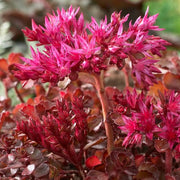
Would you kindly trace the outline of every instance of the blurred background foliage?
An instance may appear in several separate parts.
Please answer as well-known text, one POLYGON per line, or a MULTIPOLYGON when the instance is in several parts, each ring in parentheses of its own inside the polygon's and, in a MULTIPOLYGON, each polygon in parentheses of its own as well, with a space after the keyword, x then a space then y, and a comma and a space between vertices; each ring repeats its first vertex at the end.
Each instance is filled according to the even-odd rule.
POLYGON ((150 14, 155 14, 159 13, 159 15, 157 20, 157 24, 161 27, 165 28, 165 32, 174 33, 180 35, 180 0, 153 0, 144 3, 144 9, 143 7, 144 11, 148 5, 150 8, 150 14))

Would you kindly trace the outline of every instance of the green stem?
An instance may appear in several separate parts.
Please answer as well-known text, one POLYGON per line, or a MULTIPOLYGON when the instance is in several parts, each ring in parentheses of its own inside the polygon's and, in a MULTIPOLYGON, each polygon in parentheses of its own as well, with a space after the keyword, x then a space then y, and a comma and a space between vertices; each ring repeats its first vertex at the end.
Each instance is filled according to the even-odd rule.
POLYGON ((109 106, 107 98, 104 87, 104 81, 103 83, 104 75, 102 71, 100 76, 98 75, 94 75, 95 82, 95 86, 101 103, 102 108, 103 120, 105 128, 105 130, 107 138, 107 151, 109 155, 112 151, 114 147, 114 140, 112 127, 110 121, 108 119, 109 106))
POLYGON ((171 176, 172 172, 172 153, 171 149, 167 149, 165 153, 165 168, 166 174, 170 174, 171 176))

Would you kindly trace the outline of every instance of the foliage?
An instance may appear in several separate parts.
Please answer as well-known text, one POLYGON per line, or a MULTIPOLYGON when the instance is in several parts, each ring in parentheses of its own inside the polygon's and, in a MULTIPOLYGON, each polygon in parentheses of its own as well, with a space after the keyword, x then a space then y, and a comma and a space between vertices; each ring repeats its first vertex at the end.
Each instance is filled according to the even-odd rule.
POLYGON ((157 20, 157 24, 162 27, 164 27, 166 32, 170 32, 178 34, 180 34, 180 24, 179 20, 180 12, 180 1, 178 0, 160 0, 156 1, 148 1, 144 4, 145 8, 147 5, 150 6, 150 14, 159 13, 159 16, 157 20))
POLYGON ((121 17, 121 13, 114 12, 109 23, 106 18, 98 24, 93 17, 89 24, 84 21, 83 14, 79 14, 79 9, 75 9, 71 6, 67 11, 63 9, 48 15, 45 19, 45 26, 38 25, 32 20, 32 30, 28 28, 23 30, 29 41, 37 41, 37 49, 31 47, 32 57, 28 59, 19 53, 11 53, 7 58, 0 58, 0 79, 4 88, 5 98, 0 100, 0 175, 1 179, 80 179, 90 180, 99 179, 123 179, 179 179, 180 151, 180 60, 176 52, 164 51, 169 43, 157 36, 150 34, 149 30, 160 31, 159 27, 154 25, 157 15, 148 17, 148 9, 143 17, 139 17, 134 23, 130 22, 127 29, 123 26, 129 16, 121 17), (123 90, 108 86, 104 87, 104 82, 113 69, 124 74, 120 79, 125 78, 123 90), (19 101, 14 102, 10 93, 13 88, 19 101))

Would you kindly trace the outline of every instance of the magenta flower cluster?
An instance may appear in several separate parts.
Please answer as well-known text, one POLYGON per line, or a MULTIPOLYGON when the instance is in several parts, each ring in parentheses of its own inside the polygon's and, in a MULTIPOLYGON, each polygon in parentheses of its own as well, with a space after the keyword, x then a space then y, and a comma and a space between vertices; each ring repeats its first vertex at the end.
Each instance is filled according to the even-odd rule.
POLYGON ((158 138, 166 140, 169 145, 171 149, 175 148, 177 153, 180 153, 180 148, 179 150, 180 142, 180 95, 177 93, 169 91, 164 95, 160 93, 160 101, 155 102, 154 98, 150 96, 146 96, 142 93, 138 94, 135 88, 131 94, 128 90, 126 95, 122 95, 122 93, 118 92, 114 93, 113 99, 114 101, 114 111, 122 116, 123 124, 119 127, 121 131, 127 135, 124 140, 123 143, 124 146, 134 145, 141 146, 142 143, 147 143, 151 141, 151 143, 154 139, 158 138))
POLYGON ((37 41, 37 46, 44 46, 44 50, 42 51, 31 48, 32 55, 32 59, 26 58, 22 59, 27 63, 24 65, 17 65, 19 71, 15 74, 19 79, 24 80, 31 79, 35 80, 40 79, 44 82, 50 82, 55 84, 67 77, 74 81, 78 76, 78 72, 100 73, 102 70, 106 70, 111 64, 116 65, 120 70, 124 67, 126 58, 129 58, 132 63, 132 71, 138 82, 145 87, 147 87, 153 83, 156 82, 154 74, 161 72, 153 65, 157 62, 153 58, 152 54, 160 55, 160 51, 166 49, 163 47, 169 43, 157 36, 149 35, 149 30, 162 31, 159 27, 154 25, 158 15, 148 17, 148 8, 144 17, 139 17, 134 24, 129 23, 129 28, 125 31, 124 24, 128 19, 128 15, 121 18, 121 13, 114 12, 111 16, 110 22, 108 24, 106 16, 99 25, 93 17, 90 23, 85 23, 83 13, 79 14, 79 8, 77 9, 70 7, 67 11, 58 9, 56 13, 50 14, 45 18, 45 27, 41 26, 32 21, 32 30, 26 28, 23 32, 29 41, 37 41))

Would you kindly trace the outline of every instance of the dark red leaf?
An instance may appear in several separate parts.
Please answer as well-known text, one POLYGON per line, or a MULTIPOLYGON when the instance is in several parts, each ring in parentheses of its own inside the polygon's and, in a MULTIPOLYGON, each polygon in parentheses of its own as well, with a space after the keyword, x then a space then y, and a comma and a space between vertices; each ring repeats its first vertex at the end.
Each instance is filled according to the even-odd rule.
POLYGON ((47 114, 45 107, 42 103, 35 106, 35 108, 37 113, 40 118, 44 115, 46 116, 47 114))
POLYGON ((138 170, 141 171, 145 171, 151 174, 152 174, 152 175, 155 179, 159 179, 160 175, 160 171, 159 173, 158 169, 154 164, 146 162, 147 163, 142 163, 139 168, 138 170))
POLYGON ((99 127, 99 126, 102 122, 102 117, 100 116, 89 116, 87 119, 88 127, 89 131, 93 131, 93 130, 97 131, 98 130, 97 127, 99 127))
POLYGON ((150 180, 154 180, 154 178, 152 174, 150 172, 146 171, 140 171, 140 173, 139 171, 135 177, 135 179, 140 180, 146 179, 150 180))
POLYGON ((20 53, 11 53, 8 57, 8 64, 10 65, 16 63, 22 63, 22 60, 19 58, 23 55, 20 53))
POLYGON ((154 145, 157 151, 160 152, 165 152, 169 147, 169 145, 167 141, 163 139, 162 140, 158 139, 160 140, 155 140, 155 145, 154 145))
POLYGON ((135 156, 135 162, 137 167, 139 167, 141 163, 143 163, 145 159, 145 156, 143 155, 139 155, 135 156))
MULTIPOLYGON (((20 114, 20 110, 26 105, 23 103, 19 104, 17 104, 14 108, 12 112, 13 114, 13 116, 18 116, 20 114)), ((22 115, 21 114, 21 116, 22 116, 22 115)))
POLYGON ((0 130, 3 126, 4 129, 11 129, 15 127, 15 123, 13 119, 10 117, 10 113, 7 111, 5 112, 3 112, 0 117, 0 130))
POLYGON ((40 84, 36 84, 35 87, 36 96, 43 95, 45 95, 45 91, 44 87, 40 84))
POLYGON ((34 106, 30 105, 28 105, 24 106, 21 110, 21 113, 22 111, 24 115, 33 119, 34 120, 39 120, 39 118, 35 110, 34 106))
POLYGON ((6 59, 0 59, 0 71, 2 71, 8 73, 8 64, 6 59))
POLYGON ((31 164, 29 165, 23 170, 22 174, 23 176, 27 176, 32 174, 35 168, 35 164, 31 164))
POLYGON ((83 82, 84 83, 93 84, 94 86, 95 82, 94 77, 88 73, 81 72, 80 74, 79 72, 79 80, 83 82))
POLYGON ((60 92, 59 88, 55 87, 50 87, 47 94, 47 98, 50 99, 57 98, 59 96, 59 92, 60 92))
POLYGON ((177 180, 175 177, 168 174, 168 175, 165 176, 165 179, 168 180, 177 180))
POLYGON ((163 94, 168 90, 163 84, 163 83, 159 81, 158 83, 154 84, 151 86, 150 86, 148 94, 152 96, 154 96, 158 97, 159 95, 159 91, 163 94))
POLYGON ((35 161, 41 159, 43 157, 41 151, 40 150, 36 148, 30 156, 30 159, 35 161))
POLYGON ((8 158, 7 156, 8 160, 8 163, 10 163, 14 161, 15 160, 15 156, 12 154, 8 154, 8 158))
POLYGON ((0 112, 2 112, 4 110, 8 110, 10 108, 11 104, 11 100, 9 97, 8 99, 4 99, 0 101, 0 112))
POLYGON ((89 157, 86 161, 86 167, 90 168, 91 169, 96 166, 101 164, 101 162, 98 158, 97 156, 93 156, 89 157))
POLYGON ((89 173, 87 175, 86 179, 84 180, 108 180, 108 176, 104 173, 99 171, 93 170, 89 171, 89 173))
POLYGON ((164 85, 165 83, 166 88, 176 90, 180 90, 180 75, 176 75, 172 73, 169 72, 165 74, 163 79, 164 85))
POLYGON ((36 178, 39 178, 44 176, 48 174, 49 172, 49 166, 47 164, 43 163, 41 164, 35 169, 34 173, 33 173, 36 178))

